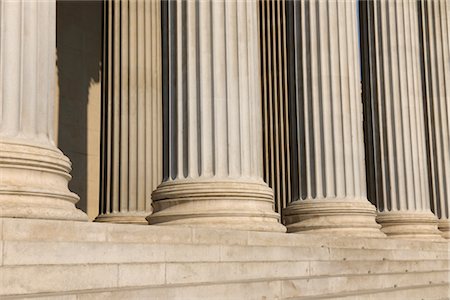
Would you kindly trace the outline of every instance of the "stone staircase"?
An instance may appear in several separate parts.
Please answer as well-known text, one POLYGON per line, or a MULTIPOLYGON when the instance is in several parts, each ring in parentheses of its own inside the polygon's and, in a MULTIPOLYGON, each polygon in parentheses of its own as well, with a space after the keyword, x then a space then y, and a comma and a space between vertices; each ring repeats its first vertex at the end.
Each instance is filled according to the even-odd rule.
POLYGON ((58 221, 3 219, 0 223, 1 240, 0 277, 0 299, 32 298, 47 299, 399 299, 450 299, 449 246, 448 242, 411 241, 392 239, 343 238, 305 234, 286 234, 152 226, 104 224, 58 221))

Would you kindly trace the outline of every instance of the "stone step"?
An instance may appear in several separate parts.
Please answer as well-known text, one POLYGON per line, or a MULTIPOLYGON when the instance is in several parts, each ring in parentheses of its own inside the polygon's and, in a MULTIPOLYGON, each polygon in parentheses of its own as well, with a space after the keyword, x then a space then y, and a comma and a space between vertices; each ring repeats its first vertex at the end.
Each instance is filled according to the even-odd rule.
POLYGON ((210 284, 252 281, 284 281, 284 289, 301 288, 310 286, 314 291, 322 286, 327 287, 326 291, 339 285, 349 285, 359 288, 358 278, 361 278, 361 284, 367 283, 370 287, 371 278, 391 278, 384 283, 393 284, 405 277, 413 281, 401 281, 402 284, 413 284, 415 279, 433 283, 449 279, 449 272, 440 261, 423 261, 371 262, 348 261, 342 262, 302 261, 300 262, 254 262, 240 263, 236 262, 218 263, 214 262, 206 263, 163 263, 101 264, 54 265, 6 266, 0 267, 0 290, 3 295, 27 293, 66 292, 79 290, 144 287, 163 285, 170 286, 187 285, 192 286, 210 284))
POLYGON ((199 244, 212 245, 273 246, 315 247, 363 249, 396 249, 429 251, 427 250, 450 252, 449 243, 443 240, 439 242, 403 240, 388 238, 360 238, 328 236, 320 236, 309 234, 294 234, 220 230, 182 227, 117 224, 47 220, 34 220, 5 218, 0 221, 1 238, 5 241, 39 241, 82 242, 105 242, 151 244, 199 244))
POLYGON ((444 260, 448 259, 447 253, 442 251, 404 250, 382 249, 348 249, 320 247, 316 248, 310 247, 306 248, 289 246, 250 246, 228 245, 178 244, 148 244, 101 242, 82 242, 18 241, 5 241, 0 244, 3 255, 0 263, 6 266, 17 265, 59 264, 120 263, 176 262, 224 262, 267 261, 315 261, 319 260, 328 261, 349 261, 356 260, 360 261, 409 260, 444 260))
POLYGON ((308 278, 296 278, 277 280, 229 282, 210 284, 169 285, 151 286, 109 287, 79 291, 34 294, 29 296, 35 298, 39 296, 49 299, 166 299, 300 299, 335 299, 339 297, 346 299, 419 299, 427 295, 434 296, 424 299, 438 299, 448 290, 448 279, 443 278, 441 272, 428 272, 419 274, 386 274, 358 276, 340 276, 336 277, 324 276, 308 278), (325 294, 329 296, 319 296, 325 294))
POLYGON ((448 264, 443 261, 406 261, 378 262, 356 261, 341 262, 323 261, 273 262, 269 263, 265 262, 229 263, 174 263, 166 264, 166 272, 165 276, 167 284, 187 284, 210 283, 220 282, 232 280, 253 280, 295 278, 301 277, 310 278, 324 276, 342 276, 388 274, 394 273, 398 274, 417 273, 422 273, 438 271, 443 271, 450 276, 448 264))
POLYGON ((449 280, 449 259, 448 242, 410 241, 391 239, 360 239, 300 234, 286 234, 151 226, 104 224, 60 221, 0 219, 0 294, 2 299, 7 295, 20 298, 28 294, 45 297, 92 297, 96 298, 109 297, 120 299, 165 298, 196 298, 251 299, 306 296, 311 297, 327 294, 355 293, 371 290, 408 288, 414 286, 438 285, 449 280))
POLYGON ((442 284, 421 285, 412 287, 396 288, 390 288, 379 290, 368 290, 346 293, 341 293, 329 295, 306 297, 294 297, 288 299, 297 300, 359 300, 363 299, 372 300, 383 300, 387 299, 392 300, 448 300, 450 297, 450 284, 446 283, 440 283, 442 284))
POLYGON ((432 272, 398 273, 382 274, 375 274, 343 276, 323 276, 314 278, 300 279, 291 279, 282 281, 282 294, 283 298, 288 298, 304 296, 314 296, 333 293, 338 293, 374 289, 404 288, 414 286, 432 284, 441 284, 449 282, 449 275, 448 271, 434 271, 432 272))

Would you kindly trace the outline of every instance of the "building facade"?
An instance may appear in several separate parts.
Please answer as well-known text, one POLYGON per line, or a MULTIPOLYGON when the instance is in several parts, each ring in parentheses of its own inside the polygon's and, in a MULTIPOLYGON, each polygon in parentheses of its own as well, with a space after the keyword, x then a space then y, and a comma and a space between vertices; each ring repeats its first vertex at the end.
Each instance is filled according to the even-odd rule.
POLYGON ((446 0, 420 1, 288 1, 280 0, 174 1, 112 0, 85 2, 5 0, 0 3, 0 205, 1 228, 0 295, 7 297, 130 298, 284 298, 295 297, 433 299, 449 298, 450 176, 450 5, 446 0))

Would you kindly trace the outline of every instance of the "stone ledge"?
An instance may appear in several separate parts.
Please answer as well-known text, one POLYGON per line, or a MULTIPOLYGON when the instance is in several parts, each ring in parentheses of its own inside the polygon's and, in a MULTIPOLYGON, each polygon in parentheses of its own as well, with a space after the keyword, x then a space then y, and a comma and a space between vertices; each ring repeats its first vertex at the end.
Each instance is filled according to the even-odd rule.
MULTIPOLYGON (((320 298, 324 296, 360 294, 372 296, 383 291, 388 291, 397 289, 402 290, 414 289, 418 287, 433 286, 448 286, 450 280, 445 277, 448 273, 440 272, 422 272, 420 273, 402 273, 378 274, 333 276, 277 278, 271 278, 256 280, 230 280, 221 282, 178 284, 160 284, 127 286, 122 284, 120 280, 115 284, 107 281, 101 286, 84 290, 59 291, 37 292, 26 295, 14 294, 6 294, 1 299, 47 296, 45 298, 75 295, 77 299, 103 299, 103 296, 109 295, 114 299, 146 299, 150 298, 165 299, 257 299, 266 298, 270 299, 308 297, 320 298)), ((35 287, 29 283, 21 285, 21 288, 35 287)), ((440 298, 448 296, 440 291, 440 298)), ((49 276, 45 276, 39 282, 44 282, 49 276)), ((71 286, 80 281, 71 282, 71 286)), ((376 297, 370 299, 385 299, 376 297)), ((96 277, 92 282, 96 282, 96 277)))
POLYGON ((301 300, 341 300, 360 300, 387 299, 392 300, 396 299, 400 300, 409 299, 426 299, 430 300, 434 299, 439 300, 443 300, 448 299, 448 295, 450 294, 450 285, 446 282, 441 284, 431 284, 402 288, 397 287, 382 289, 374 289, 352 292, 347 292, 335 294, 307 297, 299 297, 294 299, 301 300))
POLYGON ((375 239, 349 238, 300 234, 286 234, 154 226, 105 224, 76 222, 15 219, 0 219, 0 264, 0 295, 10 297, 67 296, 71 299, 96 298, 104 297, 138 299, 143 297, 182 298, 216 297, 228 299, 315 296, 352 291, 356 293, 373 288, 386 289, 396 285, 405 289, 430 282, 437 284, 450 280, 448 242, 441 242, 397 240, 391 238, 375 239))
POLYGON ((47 220, 19 219, 5 218, 0 220, 0 238, 4 241, 41 241, 64 242, 102 242, 160 244, 211 244, 253 246, 275 246, 314 247, 368 249, 400 249, 444 251, 450 252, 450 242, 445 240, 435 241, 410 240, 390 238, 366 238, 338 237, 330 235, 297 234, 224 230, 188 227, 164 226, 151 225, 151 226, 86 222, 47 220))

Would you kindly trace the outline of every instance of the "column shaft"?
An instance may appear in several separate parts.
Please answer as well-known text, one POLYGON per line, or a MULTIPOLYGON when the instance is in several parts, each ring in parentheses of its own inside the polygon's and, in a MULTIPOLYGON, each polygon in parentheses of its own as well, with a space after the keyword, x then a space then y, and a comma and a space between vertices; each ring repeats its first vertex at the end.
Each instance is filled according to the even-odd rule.
POLYGON ((292 196, 294 200, 283 213, 289 232, 314 231, 318 232, 372 236, 383 236, 375 222, 376 212, 375 207, 369 203, 366 197, 362 112, 359 80, 359 65, 356 13, 356 1, 315 1, 296 1, 288 2, 288 40, 292 43, 289 47, 290 84, 291 156, 292 196))
POLYGON ((450 2, 443 0, 435 1, 422 1, 422 15, 424 54, 425 77, 426 87, 425 93, 429 144, 429 164, 431 173, 431 208, 439 220, 438 224, 445 238, 450 238, 450 207, 449 203, 450 199, 450 90, 450 2))
POLYGON ((70 178, 71 162, 57 148, 53 140, 55 85, 55 58, 56 32, 55 1, 0 1, 0 168, 0 217, 87 220, 87 216, 73 206, 79 199, 77 195, 69 191, 68 184, 70 178))
POLYGON ((181 224, 254 230, 283 231, 284 227, 278 223, 279 216, 273 210, 273 192, 262 180, 262 144, 261 101, 259 57, 257 1, 171 1, 164 3, 163 16, 167 31, 163 39, 163 47, 168 55, 166 63, 164 90, 165 116, 165 153, 164 181, 153 194, 155 213, 148 218, 150 224, 181 224))
POLYGON ((104 49, 103 68, 104 80, 102 96, 102 169, 100 214, 95 220, 101 222, 134 223, 148 224, 145 218, 152 212, 151 194, 161 181, 162 177, 162 107, 161 84, 161 44, 160 1, 110 0, 104 3, 104 49))
POLYGON ((288 90, 287 86, 288 80, 286 29, 286 0, 259 0, 260 14, 261 17, 260 26, 262 94, 263 120, 263 149, 264 171, 264 179, 274 191, 275 210, 280 213, 291 201, 291 188, 289 134, 289 115, 288 90))
POLYGON ((418 19, 419 13, 417 1, 386 1, 372 1, 368 7, 370 13, 368 23, 371 24, 369 50, 369 60, 364 67, 369 69, 370 78, 364 82, 366 89, 369 84, 371 92, 368 96, 368 112, 371 116, 371 123, 368 127, 372 137, 373 147, 367 151, 372 155, 370 169, 374 172, 373 181, 369 183, 375 186, 374 196, 379 213, 377 219, 386 234, 398 237, 406 237, 437 238, 439 233, 437 229, 435 216, 431 213, 428 180, 423 99, 420 64, 420 51, 418 19))

